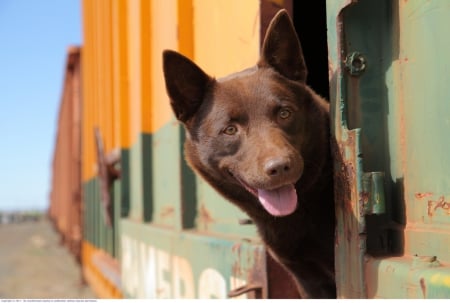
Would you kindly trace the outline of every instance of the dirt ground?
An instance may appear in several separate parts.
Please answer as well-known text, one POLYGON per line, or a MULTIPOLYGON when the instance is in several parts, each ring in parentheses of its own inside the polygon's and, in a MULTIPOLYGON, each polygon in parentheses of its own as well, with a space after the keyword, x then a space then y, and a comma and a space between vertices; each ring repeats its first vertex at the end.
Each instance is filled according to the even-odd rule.
POLYGON ((37 222, 28 222, 5 224, 0 224, 0 299, 20 298, 25 299, 49 299, 64 298, 80 299, 97 298, 92 290, 81 283, 80 269, 72 255, 68 253, 67 249, 58 244, 59 237, 50 224, 45 218, 37 222))

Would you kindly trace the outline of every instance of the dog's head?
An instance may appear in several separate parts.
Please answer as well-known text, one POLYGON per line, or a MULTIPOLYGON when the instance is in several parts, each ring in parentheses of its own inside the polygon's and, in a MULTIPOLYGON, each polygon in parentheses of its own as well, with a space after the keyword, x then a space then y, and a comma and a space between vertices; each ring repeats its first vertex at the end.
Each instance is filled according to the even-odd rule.
MULTIPOLYGON (((313 105, 319 97, 305 84, 307 71, 299 41, 292 23, 286 11, 282 10, 272 20, 263 43, 261 58, 256 66, 220 79, 213 79, 189 59, 174 51, 165 51, 163 55, 166 87, 171 100, 171 106, 178 120, 182 122, 187 132, 185 147, 185 154, 190 165, 221 193, 245 210, 254 214, 264 210, 275 216, 284 216, 293 213, 297 207, 297 188, 308 185, 313 177, 308 170, 315 156, 314 140, 316 136, 324 136, 310 129, 316 123, 322 123, 324 114, 313 105)), ((315 163, 311 167, 319 167, 321 163, 315 163)))

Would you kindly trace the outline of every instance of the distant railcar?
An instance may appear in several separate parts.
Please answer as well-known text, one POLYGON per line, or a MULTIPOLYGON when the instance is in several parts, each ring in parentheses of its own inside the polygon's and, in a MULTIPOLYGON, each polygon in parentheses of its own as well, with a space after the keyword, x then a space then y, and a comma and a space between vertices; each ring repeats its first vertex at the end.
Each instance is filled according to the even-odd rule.
POLYGON ((60 233, 61 237, 61 241, 74 255, 79 262, 81 261, 81 248, 83 237, 82 233, 83 227, 82 218, 83 212, 82 212, 81 155, 81 108, 82 104, 81 93, 81 50, 77 47, 70 47, 68 51, 65 69, 65 78, 63 82, 63 91, 60 104, 57 130, 54 151, 52 167, 52 174, 50 198, 50 205, 48 214, 55 227, 60 233))

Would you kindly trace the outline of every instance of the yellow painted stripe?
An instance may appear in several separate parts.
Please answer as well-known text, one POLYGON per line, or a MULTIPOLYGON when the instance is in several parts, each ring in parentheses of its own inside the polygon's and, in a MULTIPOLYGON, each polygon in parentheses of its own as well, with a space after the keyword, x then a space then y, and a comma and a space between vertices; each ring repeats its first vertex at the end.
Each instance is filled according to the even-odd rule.
POLYGON ((178 0, 178 50, 183 54, 189 58, 194 59, 194 50, 193 21, 193 5, 192 0, 178 0))
POLYGON ((82 55, 82 66, 83 128, 82 139, 83 143, 82 158, 82 180, 86 181, 92 178, 97 174, 96 167, 97 160, 94 137, 94 128, 99 126, 102 137, 105 152, 108 153, 118 147, 128 148, 131 144, 129 128, 129 118, 128 67, 127 24, 127 0, 113 1, 100 0, 96 1, 83 0, 83 27, 84 39, 82 55))
POLYGON ((128 48, 128 73, 129 77, 128 81, 129 87, 129 103, 130 125, 130 137, 131 141, 135 141, 140 131, 140 114, 141 84, 141 78, 140 71, 141 67, 140 62, 141 51, 140 44, 140 10, 139 1, 129 1, 128 4, 127 30, 128 42, 127 40, 128 48))
POLYGON ((255 65, 259 57, 260 25, 260 0, 218 0, 214 1, 206 0, 194 0, 194 37, 195 61, 208 73, 213 76, 220 77, 239 70, 255 65))
POLYGON ((152 44, 153 40, 152 33, 152 29, 153 25, 151 20, 152 16, 152 4, 155 0, 151 1, 145 0, 141 0, 141 18, 140 22, 141 32, 141 75, 142 79, 141 80, 142 100, 140 116, 141 122, 141 126, 140 130, 143 132, 151 132, 152 119, 148 115, 151 111, 151 94, 152 88, 151 70, 153 66, 151 59, 152 44))
POLYGON ((151 78, 152 82, 151 103, 151 124, 150 132, 154 133, 161 127, 172 119, 173 115, 170 106, 169 100, 166 93, 162 65, 162 53, 164 49, 178 49, 178 29, 179 29, 177 8, 178 0, 167 0, 165 1, 152 1, 152 13, 151 18, 152 28, 151 35, 152 39, 151 52, 151 78))
POLYGON ((147 0, 128 1, 128 58, 129 92, 130 118, 130 133, 131 141, 136 142, 138 135, 142 132, 151 132, 151 118, 150 114, 151 106, 151 65, 152 63, 150 59, 151 45, 151 3, 147 0))
POLYGON ((131 145, 131 141, 129 127, 129 105, 128 74, 128 65, 127 30, 127 0, 112 1, 113 7, 112 18, 113 34, 113 44, 112 48, 113 52, 113 62, 114 88, 114 118, 115 122, 114 129, 114 133, 116 142, 120 142, 120 146, 124 148, 129 148, 131 145))

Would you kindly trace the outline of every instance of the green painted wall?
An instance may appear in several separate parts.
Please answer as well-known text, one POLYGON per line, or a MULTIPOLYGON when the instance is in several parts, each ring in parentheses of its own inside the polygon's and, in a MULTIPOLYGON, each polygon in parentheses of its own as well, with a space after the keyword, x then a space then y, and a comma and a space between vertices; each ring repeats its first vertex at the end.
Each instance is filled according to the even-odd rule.
POLYGON ((257 284, 266 287, 265 276, 257 273, 264 273, 266 264, 265 250, 259 242, 242 241, 238 238, 211 237, 206 235, 193 232, 175 232, 171 229, 138 223, 123 218, 121 222, 122 229, 121 238, 122 262, 122 285, 125 296, 131 298, 199 298, 208 299, 217 298, 226 299, 229 291, 245 284, 257 284))
POLYGON ((129 158, 129 192, 130 210, 129 215, 133 220, 140 221, 147 221, 151 220, 153 214, 152 191, 152 176, 151 172, 152 162, 152 137, 148 134, 139 134, 137 141, 130 149, 129 153, 130 157, 129 158))
POLYGON ((450 126, 450 91, 448 86, 450 41, 447 37, 450 19, 450 3, 445 0, 421 1, 360 0, 356 2, 344 0, 327 0, 327 7, 331 78, 332 130, 337 142, 336 173, 337 185, 342 185, 336 188, 337 232, 336 260, 338 295, 343 298, 448 298, 450 294, 450 269, 449 265, 450 219, 448 209, 450 198, 450 142, 449 138, 450 126), (364 212, 366 193, 360 183, 365 172, 381 171, 385 174, 384 190, 386 213, 379 215, 364 212), (365 70, 353 75, 347 68, 353 53, 359 53, 365 59, 365 70))
POLYGON ((85 206, 84 215, 84 231, 85 239, 95 246, 104 250, 113 256, 116 254, 114 239, 114 230, 106 225, 104 219, 104 211, 100 201, 100 190, 98 178, 95 178, 83 184, 84 208, 85 206))

